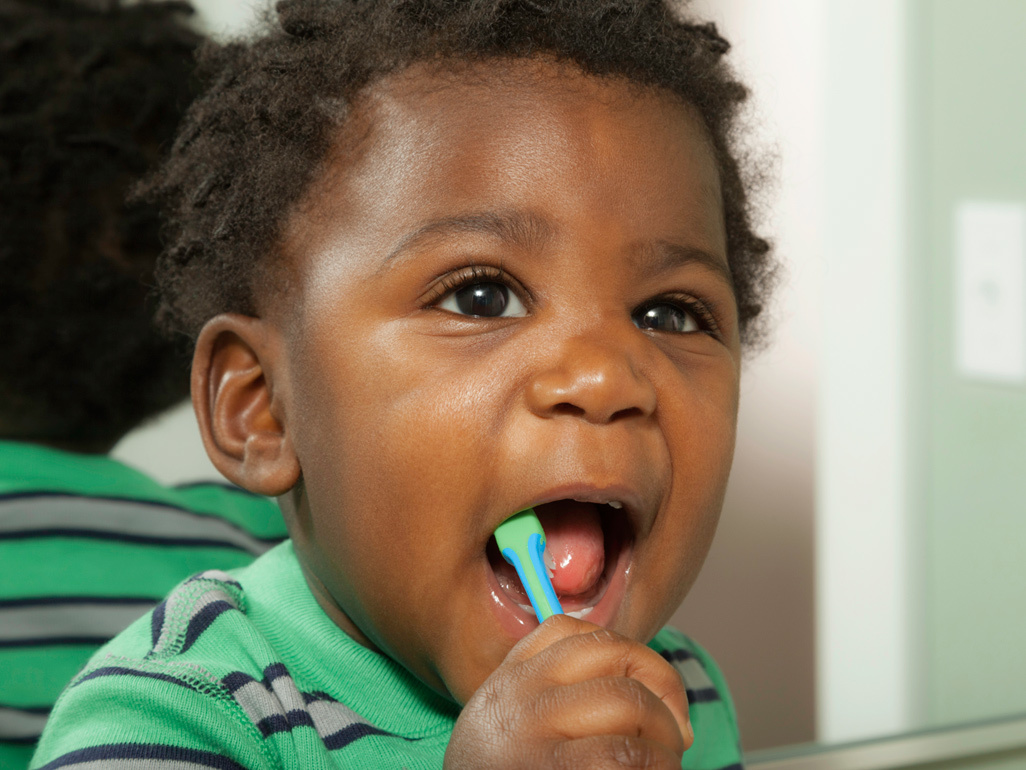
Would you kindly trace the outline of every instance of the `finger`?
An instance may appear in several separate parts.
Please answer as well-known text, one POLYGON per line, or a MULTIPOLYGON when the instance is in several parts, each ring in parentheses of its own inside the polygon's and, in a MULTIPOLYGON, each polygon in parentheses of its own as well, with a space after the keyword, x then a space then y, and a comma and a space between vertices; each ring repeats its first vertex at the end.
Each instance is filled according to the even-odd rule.
POLYGON ((576 635, 591 632, 602 628, 594 624, 565 615, 553 615, 514 645, 506 657, 504 663, 521 663, 533 657, 543 650, 560 640, 576 635))
POLYGON ((664 703, 674 717, 688 747, 692 742, 685 688, 679 673, 661 656, 653 650, 632 640, 591 624, 591 630, 563 636, 569 626, 552 629, 553 642, 519 664, 523 675, 530 678, 539 677, 547 679, 552 687, 558 687, 589 680, 610 677, 623 677, 636 679, 664 703))
POLYGON ((685 739, 675 717, 665 703, 637 679, 622 677, 607 677, 577 682, 567 686, 550 688, 539 695, 532 703, 533 715, 548 729, 570 740, 589 736, 612 735, 641 738, 651 743, 663 746, 679 761, 685 750, 685 739))
POLYGON ((681 757, 667 750, 664 746, 636 737, 614 736, 595 736, 569 741, 558 741, 553 744, 550 767, 568 770, 582 768, 598 770, 618 770, 622 768, 645 768, 651 770, 678 770, 681 766, 681 757))

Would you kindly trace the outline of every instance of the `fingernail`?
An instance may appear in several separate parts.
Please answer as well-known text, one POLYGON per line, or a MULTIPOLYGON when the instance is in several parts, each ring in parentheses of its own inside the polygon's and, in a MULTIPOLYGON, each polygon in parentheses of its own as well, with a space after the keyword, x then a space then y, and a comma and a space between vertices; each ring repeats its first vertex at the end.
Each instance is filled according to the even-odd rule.
POLYGON ((692 724, 690 720, 687 721, 686 726, 691 741, 694 741, 695 735, 694 730, 692 724))

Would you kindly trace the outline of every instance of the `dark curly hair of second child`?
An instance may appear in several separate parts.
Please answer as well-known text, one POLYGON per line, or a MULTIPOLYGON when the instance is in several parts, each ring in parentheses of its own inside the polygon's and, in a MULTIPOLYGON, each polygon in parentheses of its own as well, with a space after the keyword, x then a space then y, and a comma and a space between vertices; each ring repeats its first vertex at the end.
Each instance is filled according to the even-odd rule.
POLYGON ((5 364, 0 369, 0 437, 84 451, 104 452, 130 429, 188 395, 188 363, 179 350, 153 328, 152 271, 160 249, 158 212, 152 204, 126 201, 129 190, 169 147, 183 112, 196 91, 194 52, 202 37, 184 22, 192 7, 180 2, 145 3, 123 6, 118 2, 88 3, 71 0, 0 0, 0 241, 0 349, 5 364))

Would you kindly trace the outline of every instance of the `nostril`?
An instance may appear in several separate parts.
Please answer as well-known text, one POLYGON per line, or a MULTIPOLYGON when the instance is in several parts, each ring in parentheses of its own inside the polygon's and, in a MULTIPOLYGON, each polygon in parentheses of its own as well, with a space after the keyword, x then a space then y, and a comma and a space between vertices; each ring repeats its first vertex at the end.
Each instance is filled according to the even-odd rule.
POLYGON ((644 411, 638 407, 632 407, 616 411, 610 418, 610 422, 616 421, 620 419, 635 418, 644 416, 644 411))
POLYGON ((563 402, 555 405, 552 410, 554 414, 578 417, 582 417, 585 413, 584 409, 568 402, 563 402))

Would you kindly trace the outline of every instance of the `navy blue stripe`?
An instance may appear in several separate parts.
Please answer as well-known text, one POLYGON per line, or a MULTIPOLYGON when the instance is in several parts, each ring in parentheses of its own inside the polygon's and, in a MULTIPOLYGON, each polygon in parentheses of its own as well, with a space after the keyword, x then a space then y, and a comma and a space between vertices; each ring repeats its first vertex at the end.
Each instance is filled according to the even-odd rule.
POLYGON ((104 667, 91 672, 72 684, 72 686, 77 686, 91 679, 109 676, 133 676, 143 678, 149 678, 172 683, 190 690, 196 691, 196 688, 190 683, 165 674, 144 671, 123 667, 104 667))
POLYGON ((693 653, 685 649, 677 649, 673 650, 664 650, 659 654, 670 663, 681 662, 688 660, 695 659, 696 657, 693 653))
POLYGON ((0 507, 7 501, 46 498, 77 499, 87 501, 105 502, 115 504, 121 503, 152 507, 176 512, 185 516, 210 521, 217 521, 235 530, 259 541, 269 544, 276 544, 283 540, 282 536, 266 537, 259 536, 240 526, 234 522, 211 513, 203 513, 170 503, 143 499, 121 497, 84 495, 54 491, 38 491, 36 492, 21 492, 0 495, 0 507))
POLYGON ((249 675, 243 672, 234 672, 225 676, 221 681, 224 686, 228 689, 229 693, 234 695, 236 691, 249 684, 258 681, 249 675))
POLYGON ((263 671, 265 685, 269 687, 270 683, 279 678, 286 677, 290 675, 286 666, 279 662, 267 666, 263 671))
POLYGON ((291 710, 285 715, 278 714, 269 716, 259 721, 257 726, 264 738, 280 732, 288 732, 297 727, 306 727, 315 728, 311 715, 305 710, 291 710))
POLYGON ((159 640, 165 618, 166 606, 166 601, 161 601, 154 609, 151 618, 151 648, 155 648, 159 640))
POLYGON ((225 482, 211 481, 193 481, 173 485, 173 489, 186 491, 201 488, 219 489, 235 493, 245 497, 269 500, 266 496, 252 492, 236 485, 225 482))
POLYGON ((264 738, 276 733, 290 731, 291 727, 285 715, 279 714, 274 714, 259 721, 256 725, 264 738))
POLYGON ((119 605, 123 606, 138 605, 150 606, 158 602, 163 597, 111 596, 39 596, 14 599, 6 599, 0 600, 0 610, 4 609, 43 606, 82 605, 119 605))
POLYGON ((0 540, 17 540, 66 537, 147 545, 226 548, 256 554, 244 546, 228 541, 210 538, 194 538, 164 537, 130 534, 121 532, 72 528, 52 528, 8 531, 0 533, 0 540))
POLYGON ((6 737, 0 740, 0 744, 29 745, 35 744, 39 740, 41 733, 38 733, 31 736, 11 737, 6 737))
MULTIPOLYGON (((259 682, 268 692, 272 692, 272 683, 277 679, 290 676, 288 669, 281 663, 275 663, 270 665, 263 670, 263 680, 257 680, 244 672, 232 672, 221 679, 222 683, 232 694, 246 685, 253 682, 259 682)), ((324 693, 318 693, 324 697, 314 699, 331 699, 324 693)))
POLYGON ((311 728, 315 727, 312 717, 306 710, 298 709, 287 711, 287 716, 289 723, 293 728, 302 726, 311 727, 311 728))
MULTIPOLYGON (((265 671, 265 680, 257 680, 244 672, 233 672, 222 678, 221 684, 233 695, 242 688, 252 683, 258 683, 269 692, 273 692, 272 683, 278 678, 290 675, 282 663, 270 665, 265 671)), ((338 701, 324 691, 317 691, 307 692, 299 691, 305 705, 317 702, 323 702, 338 703, 338 701)))
MULTIPOLYGON (((354 741, 364 738, 369 735, 383 735, 390 738, 398 738, 403 737, 361 722, 343 729, 336 733, 332 733, 323 739, 325 747, 331 752, 339 748, 344 748, 354 741)), ((407 741, 412 742, 421 738, 402 738, 407 741)))
POLYGON ((85 636, 81 637, 71 636, 67 637, 56 636, 52 637, 27 638, 11 640, 0 640, 0 648, 6 649, 28 647, 63 646, 101 646, 111 640, 112 636, 93 637, 85 636))
POLYGON ((243 766, 222 755, 205 751, 164 744, 144 744, 125 743, 121 744, 109 744, 77 750, 63 755, 37 770, 50 770, 80 763, 125 759, 154 759, 168 761, 186 762, 221 770, 246 770, 243 766))
POLYGON ((207 605, 198 613, 192 617, 187 628, 181 652, 186 652, 199 638, 206 629, 212 624, 215 619, 225 612, 237 609, 234 605, 224 600, 218 600, 207 605))
POLYGON ((323 691, 313 691, 311 692, 301 692, 304 702, 308 705, 315 702, 328 702, 337 703, 338 701, 323 691))
POLYGON ((712 702, 721 700, 718 691, 714 688, 704 688, 706 689, 695 690, 687 689, 686 693, 690 704, 712 702))
POLYGON ((745 770, 744 765, 740 763, 734 763, 730 765, 717 769, 719 770, 745 770))
POLYGON ((27 706, 19 705, 17 706, 5 703, 0 703, 0 709, 5 709, 38 715, 44 715, 49 713, 52 708, 52 704, 39 706, 27 706))
MULTIPOLYGON (((323 738, 324 745, 330 750, 335 750, 343 748, 361 738, 374 735, 378 735, 390 737, 400 737, 368 724, 362 723, 355 723, 339 731, 323 738)), ((404 739, 411 741, 417 739, 404 739)))

